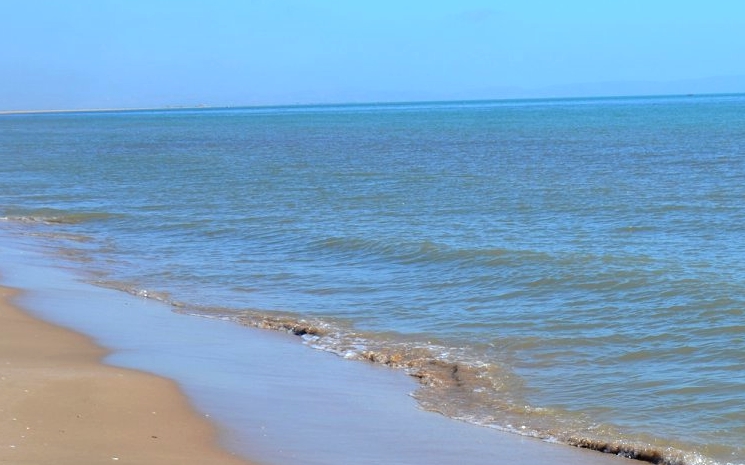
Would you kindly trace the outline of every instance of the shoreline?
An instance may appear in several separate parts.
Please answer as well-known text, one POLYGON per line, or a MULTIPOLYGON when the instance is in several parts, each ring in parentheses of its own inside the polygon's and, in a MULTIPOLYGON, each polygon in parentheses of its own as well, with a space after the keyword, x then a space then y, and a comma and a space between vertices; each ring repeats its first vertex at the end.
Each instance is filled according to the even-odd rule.
POLYGON ((22 291, 0 285, 0 436, 0 463, 59 464, 79 465, 109 463, 136 464, 191 464, 218 463, 228 465, 249 465, 253 464, 220 448, 217 441, 217 427, 200 415, 173 381, 140 371, 106 365, 101 360, 108 353, 85 336, 34 317, 12 302, 22 291))
MULTIPOLYGON (((35 394, 49 406, 72 405, 55 387, 43 395, 19 385, 11 394, 5 380, 0 381, 0 408, 7 421, 0 420, 0 463, 43 463, 89 465, 104 463, 180 464, 215 463, 238 465, 250 463, 228 454, 234 453, 258 463, 285 465, 301 463, 308 465, 368 465, 384 463, 447 465, 492 465, 496 457, 505 463, 571 465, 621 465, 639 463, 625 458, 553 443, 462 422, 417 407, 411 394, 418 384, 401 370, 343 359, 334 354, 310 349, 291 334, 243 327, 227 321, 179 314, 160 302, 82 282, 29 244, 0 242, 0 257, 3 264, 2 287, 17 290, 12 302, 18 310, 13 314, 31 326, 78 341, 67 350, 49 349, 36 353, 29 350, 34 340, 46 341, 52 337, 0 336, 0 377, 7 377, 6 354, 15 354, 17 367, 29 366, 31 372, 61 380, 78 379, 71 395, 80 397, 81 388, 106 381, 110 390, 129 393, 129 407, 143 411, 128 431, 143 443, 117 449, 145 454, 145 446, 159 445, 171 432, 178 433, 169 451, 157 452, 158 459, 136 459, 111 451, 112 437, 120 429, 122 411, 98 420, 89 437, 82 433, 76 446, 80 453, 72 457, 71 426, 78 426, 78 412, 67 412, 68 424, 54 427, 50 411, 43 405, 36 409, 37 421, 46 426, 46 436, 57 441, 44 446, 41 425, 16 423, 21 414, 6 415, 13 399, 35 394), (151 394, 133 394, 130 387, 121 388, 113 372, 142 380, 142 385, 165 387, 167 404, 176 398, 186 421, 197 426, 199 444, 170 427, 174 418, 161 407, 153 408, 151 394), (191 461, 167 458, 166 453, 180 454, 185 440, 189 448, 200 444, 201 451, 225 459, 202 459, 190 451, 191 461), (25 450, 32 456, 19 460, 19 444, 28 446, 28 431, 33 431, 38 441, 25 450), (108 432, 108 443, 93 444, 90 437, 108 432), (150 432, 152 418, 164 421, 156 432, 150 432), (80 454, 90 457, 96 444, 103 453, 86 461, 80 454), (64 458, 54 454, 52 449, 65 452, 64 458), (67 370, 54 371, 64 364, 67 370)), ((0 314, 0 329, 7 329, 5 309, 0 314)))

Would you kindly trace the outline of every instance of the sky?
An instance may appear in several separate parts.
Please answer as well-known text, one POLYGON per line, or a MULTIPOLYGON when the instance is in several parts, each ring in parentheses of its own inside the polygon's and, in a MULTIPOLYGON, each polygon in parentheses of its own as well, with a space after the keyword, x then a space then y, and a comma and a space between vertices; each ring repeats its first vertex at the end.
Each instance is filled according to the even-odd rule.
POLYGON ((745 1, 739 0, 543 0, 374 0, 0 0, 0 110, 163 107, 168 106, 230 106, 610 95, 745 92, 745 1))

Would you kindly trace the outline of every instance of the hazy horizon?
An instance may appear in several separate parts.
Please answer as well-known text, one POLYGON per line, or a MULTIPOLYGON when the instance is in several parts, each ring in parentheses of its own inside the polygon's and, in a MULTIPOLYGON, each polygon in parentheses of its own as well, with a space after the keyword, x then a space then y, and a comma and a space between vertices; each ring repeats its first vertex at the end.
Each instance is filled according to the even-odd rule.
POLYGON ((149 108, 179 106, 238 106, 415 101, 722 93, 745 92, 745 35, 745 2, 713 0, 704 7, 665 0, 652 3, 636 0, 607 6, 584 0, 571 0, 558 4, 542 1, 503 2, 494 7, 489 1, 427 2, 416 0, 400 3, 385 0, 373 4, 320 0, 306 2, 298 0, 264 1, 73 0, 65 2, 11 0, 3 4, 4 15, 0 19, 0 36, 6 45, 0 55, 0 110, 70 110, 92 108, 149 108))
POLYGON ((493 88, 474 92, 453 92, 443 96, 408 93, 381 93, 379 98, 352 98, 344 100, 322 99, 312 100, 313 93, 297 94, 297 98, 278 101, 228 102, 212 103, 207 101, 199 102, 176 102, 159 105, 117 106, 76 106, 65 108, 0 108, 0 113, 25 112, 59 112, 83 110, 167 109, 174 108, 231 108, 273 106, 336 105, 353 104, 398 103, 507 100, 532 99, 599 98, 650 96, 737 94, 745 93, 745 76, 730 76, 665 82, 651 82, 639 81, 583 83, 551 86, 543 88, 533 89, 514 87, 493 88))

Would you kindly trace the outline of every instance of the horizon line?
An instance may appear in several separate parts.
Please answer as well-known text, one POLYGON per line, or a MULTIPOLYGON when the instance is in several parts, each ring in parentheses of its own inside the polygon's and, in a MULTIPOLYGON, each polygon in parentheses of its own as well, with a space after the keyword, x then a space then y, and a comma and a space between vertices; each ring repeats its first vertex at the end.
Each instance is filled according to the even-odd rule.
POLYGON ((635 98, 719 96, 736 95, 745 95, 745 92, 704 92, 702 93, 681 93, 594 95, 563 96, 507 97, 466 99, 404 100, 377 101, 323 102, 261 104, 211 105, 207 104, 187 105, 168 105, 157 107, 116 107, 52 109, 24 109, 0 110, 0 116, 11 115, 90 113, 162 111, 197 110, 246 109, 311 107, 326 106, 390 105, 465 102, 499 102, 553 100, 581 100, 635 98))

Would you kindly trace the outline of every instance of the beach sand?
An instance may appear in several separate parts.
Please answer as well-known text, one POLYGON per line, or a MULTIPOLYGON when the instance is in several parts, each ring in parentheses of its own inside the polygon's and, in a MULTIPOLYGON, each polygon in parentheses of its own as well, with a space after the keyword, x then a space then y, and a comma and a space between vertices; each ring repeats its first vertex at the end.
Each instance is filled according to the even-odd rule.
POLYGON ((16 464, 97 465, 108 463, 157 465, 164 464, 208 464, 245 465, 249 463, 218 448, 216 427, 193 409, 176 384, 172 381, 142 372, 105 365, 100 361, 107 352, 84 336, 31 317, 10 303, 16 291, 2 286, 0 290, 0 463, 16 464))
POLYGON ((29 247, 0 241, 0 261, 4 288, 0 286, 0 464, 78 465, 99 464, 247 464, 231 453, 262 463, 280 465, 375 465, 379 464, 478 465, 508 464, 531 465, 630 465, 639 462, 468 424, 420 409, 409 393, 416 389, 417 381, 399 370, 344 359, 327 352, 311 350, 290 334, 242 327, 228 321, 183 315, 161 302, 86 283, 29 247))

